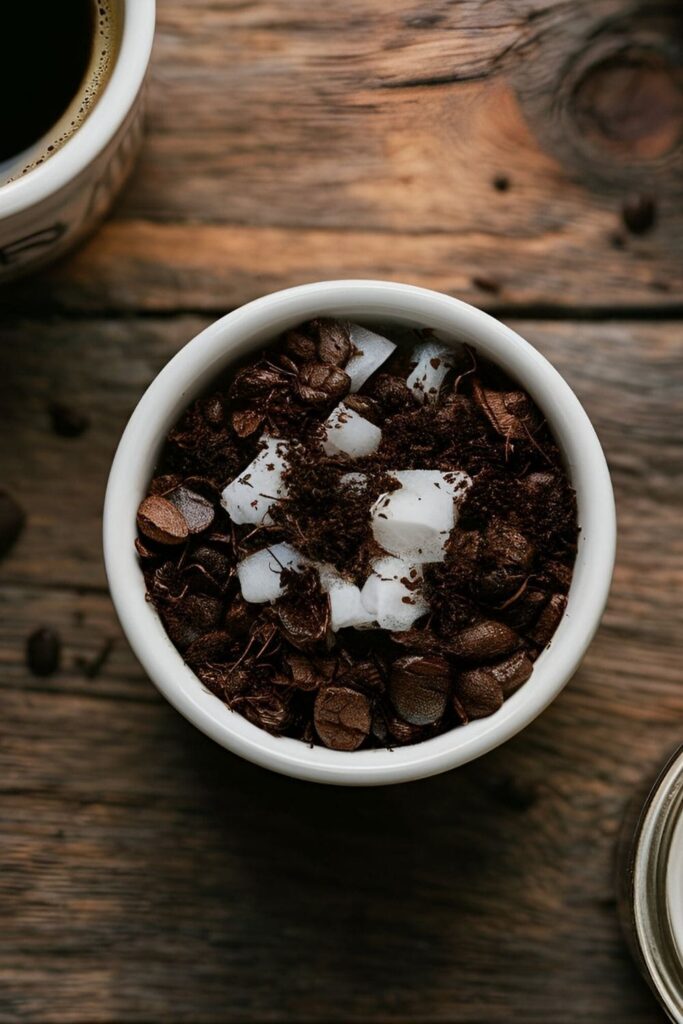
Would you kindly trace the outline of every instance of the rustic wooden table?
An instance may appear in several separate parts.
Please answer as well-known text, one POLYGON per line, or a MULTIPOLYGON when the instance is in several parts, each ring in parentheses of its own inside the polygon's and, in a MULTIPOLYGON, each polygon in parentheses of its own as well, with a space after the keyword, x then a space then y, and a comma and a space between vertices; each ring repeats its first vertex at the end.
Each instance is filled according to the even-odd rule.
POLYGON ((157 43, 149 93, 149 132, 137 171, 114 215, 90 243, 58 267, 2 294, 0 402, 3 442, 1 481, 28 511, 27 529, 0 569, 0 842, 0 1019, 5 1022, 433 1021, 645 1024, 662 1018, 622 945, 615 913, 613 855, 623 809, 635 786, 683 734, 683 547, 681 515, 683 449, 681 83, 681 11, 678 3, 614 0, 160 0, 157 43), (123 425, 146 384, 178 348, 217 315, 273 288, 341 275, 394 278, 442 289, 477 303, 510 323, 553 360, 582 399, 604 443, 613 472, 620 514, 620 551, 610 606, 584 666, 558 701, 526 732, 482 761, 424 783, 368 792, 326 789, 270 775, 228 755, 195 731, 158 696, 126 647, 107 596, 100 551, 100 512, 109 463, 123 425), (58 629, 65 641, 61 669, 46 680, 31 676, 23 663, 26 636, 43 624, 58 629), (56 398, 88 416, 89 428, 78 439, 56 435, 47 410, 56 398), (624 224, 623 205, 634 194, 642 199, 624 224), (99 671, 93 661, 110 640, 113 644, 99 671))

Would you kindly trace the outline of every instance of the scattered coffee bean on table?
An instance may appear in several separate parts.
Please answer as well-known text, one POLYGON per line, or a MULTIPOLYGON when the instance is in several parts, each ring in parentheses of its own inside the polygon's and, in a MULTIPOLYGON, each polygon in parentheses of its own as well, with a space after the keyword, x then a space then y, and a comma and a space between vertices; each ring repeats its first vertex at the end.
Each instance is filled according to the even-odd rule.
POLYGON ((18 538, 24 526, 26 517, 23 509, 7 491, 0 491, 0 558, 7 554, 18 538))
POLYGON ((26 648, 26 663, 33 676, 45 677, 54 674, 59 668, 61 653, 61 641, 59 636, 53 629, 45 627, 36 630, 28 637, 26 648))
POLYGON ((195 401, 171 431, 137 516, 137 550, 149 597, 175 646, 205 687, 250 722, 272 733, 347 752, 416 743, 496 712, 522 685, 533 686, 533 666, 561 622, 573 573, 578 533, 575 497, 551 432, 529 394, 471 348, 447 343, 429 328, 394 341, 390 332, 321 317, 289 330, 271 346, 217 381, 211 392, 195 401))

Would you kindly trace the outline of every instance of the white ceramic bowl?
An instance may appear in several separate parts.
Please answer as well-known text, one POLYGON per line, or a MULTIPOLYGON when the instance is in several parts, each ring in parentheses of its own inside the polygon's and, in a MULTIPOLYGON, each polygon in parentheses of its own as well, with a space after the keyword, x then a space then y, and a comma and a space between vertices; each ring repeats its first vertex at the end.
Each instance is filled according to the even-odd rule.
POLYGON ((275 293, 251 302, 208 327, 178 353, 152 382, 132 415, 116 453, 109 480, 104 513, 104 546, 106 567, 114 603, 127 638, 147 673, 174 707, 202 731, 228 749, 260 765, 296 777, 324 783, 366 785, 395 783, 433 775, 483 755, 525 728, 556 697, 577 668, 597 628, 607 598, 614 561, 616 529, 613 494, 606 462, 594 429, 573 392, 547 360, 511 329, 466 303, 429 290, 400 284, 371 281, 332 281, 306 285, 275 293), (378 322, 434 328, 457 340, 468 342, 494 361, 527 389, 544 413, 561 448, 577 495, 580 531, 578 555, 565 615, 548 649, 537 660, 532 676, 495 714, 412 746, 342 752, 270 735, 231 710, 203 687, 169 640, 160 619, 145 598, 144 582, 134 549, 137 507, 146 491, 166 433, 192 399, 210 386, 215 377, 233 362, 278 336, 283 330, 319 315, 337 316, 368 323, 378 322))

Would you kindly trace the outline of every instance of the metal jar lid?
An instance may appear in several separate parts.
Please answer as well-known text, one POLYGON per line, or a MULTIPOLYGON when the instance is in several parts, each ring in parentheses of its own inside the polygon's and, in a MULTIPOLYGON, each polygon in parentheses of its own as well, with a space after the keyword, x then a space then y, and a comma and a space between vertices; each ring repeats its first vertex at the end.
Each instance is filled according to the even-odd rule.
POLYGON ((629 941, 643 973, 672 1021, 683 1024, 683 747, 680 747, 668 762, 660 774, 641 811, 620 872, 621 894, 620 904, 622 919, 629 941))

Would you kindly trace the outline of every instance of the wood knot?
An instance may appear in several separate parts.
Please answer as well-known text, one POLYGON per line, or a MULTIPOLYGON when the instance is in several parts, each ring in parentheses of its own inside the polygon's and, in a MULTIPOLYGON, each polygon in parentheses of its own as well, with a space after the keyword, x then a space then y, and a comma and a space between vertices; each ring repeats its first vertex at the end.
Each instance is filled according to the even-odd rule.
POLYGON ((672 64, 667 55, 655 49, 633 46, 625 46, 618 51, 591 64, 580 76, 574 88, 571 100, 578 129, 594 144, 613 150, 615 154, 639 160, 657 159, 671 152, 680 143, 683 126, 683 69, 672 64))

